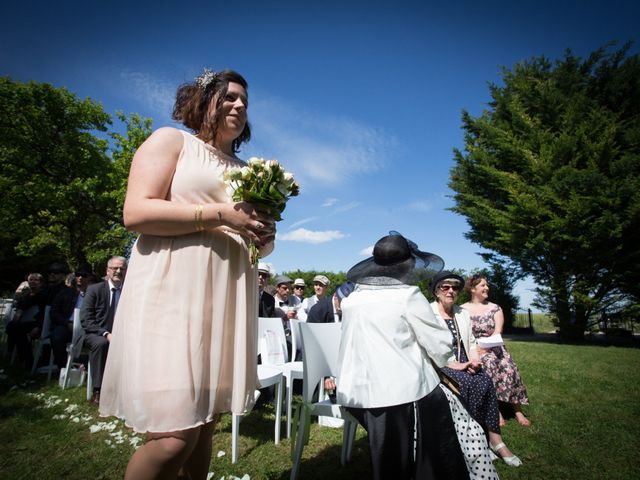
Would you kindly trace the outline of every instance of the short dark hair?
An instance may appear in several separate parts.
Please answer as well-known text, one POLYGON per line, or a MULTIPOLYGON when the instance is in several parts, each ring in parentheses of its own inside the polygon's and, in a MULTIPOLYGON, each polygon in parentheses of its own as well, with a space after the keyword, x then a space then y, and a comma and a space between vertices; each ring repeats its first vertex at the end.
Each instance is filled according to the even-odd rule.
MULTIPOLYGON (((232 70, 224 70, 215 74, 204 88, 196 80, 180 85, 176 93, 176 99, 173 110, 172 118, 197 133, 204 142, 211 142, 215 140, 220 119, 218 113, 226 96, 229 82, 238 83, 247 91, 248 85, 245 79, 238 73, 232 70), (215 98, 216 103, 213 117, 209 120, 207 115, 210 105, 215 98)), ((233 152, 237 152, 241 144, 250 140, 251 132, 248 120, 242 132, 232 143, 233 152)))

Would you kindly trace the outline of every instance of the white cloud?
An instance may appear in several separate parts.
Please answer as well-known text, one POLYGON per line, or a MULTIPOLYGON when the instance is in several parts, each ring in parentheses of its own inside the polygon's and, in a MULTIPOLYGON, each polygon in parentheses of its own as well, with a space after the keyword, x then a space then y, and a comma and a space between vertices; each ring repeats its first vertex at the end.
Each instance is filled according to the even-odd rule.
POLYGON ((375 246, 371 245, 363 249, 359 252, 359 255, 364 256, 372 256, 374 247, 375 246))
POLYGON ((433 207, 432 203, 428 201, 420 200, 412 202, 405 207, 408 210, 420 212, 424 213, 432 211, 433 207))
POLYGON ((342 213, 353 209, 356 208, 361 205, 361 202, 353 201, 349 203, 341 206, 338 206, 333 212, 333 214, 342 213))
POLYGON ((130 87, 128 92, 144 103, 161 118, 170 118, 175 98, 176 85, 167 81, 154 77, 149 73, 126 70, 119 74, 130 87))
POLYGON ((345 235, 339 231, 335 230, 319 231, 314 231, 300 228, 293 231, 281 234, 277 233, 277 240, 286 241, 291 241, 314 244, 318 244, 340 239, 345 237, 345 235))
POLYGON ((336 198, 327 198, 323 204, 322 203, 321 207, 330 207, 332 206, 340 200, 336 198))
POLYGON ((297 227, 314 221, 319 219, 320 218, 316 216, 314 217, 310 217, 296 221, 289 226, 289 230, 291 230, 297 227))
POLYGON ((305 185, 321 186, 335 186, 343 184, 356 176, 370 174, 384 168, 386 161, 396 147, 397 141, 394 136, 377 127, 363 124, 344 117, 336 117, 316 112, 306 112, 298 106, 288 104, 282 99, 271 97, 255 99, 251 106, 250 116, 256 141, 256 146, 264 150, 261 155, 269 157, 277 157, 286 166, 287 170, 292 171, 304 189, 305 185))

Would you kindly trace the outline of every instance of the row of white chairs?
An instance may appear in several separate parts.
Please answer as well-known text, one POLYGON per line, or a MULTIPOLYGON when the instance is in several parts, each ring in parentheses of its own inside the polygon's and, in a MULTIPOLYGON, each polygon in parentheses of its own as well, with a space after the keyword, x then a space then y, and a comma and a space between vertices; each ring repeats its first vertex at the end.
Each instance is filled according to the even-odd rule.
MULTIPOLYGON (((298 431, 296 437, 293 463, 291 473, 291 480, 295 480, 299 472, 299 467, 304 447, 304 440, 310 427, 307 415, 330 417, 344 420, 343 441, 341 459, 343 465, 349 461, 358 423, 342 406, 333 403, 328 399, 324 399, 324 378, 337 376, 338 356, 341 334, 341 323, 313 324, 291 320, 291 353, 288 357, 286 338, 281 318, 259 317, 258 322, 258 351, 261 356, 262 364, 258 366, 258 375, 261 388, 268 385, 264 382, 265 375, 261 373, 261 369, 265 369, 273 375, 268 379, 276 388, 275 444, 279 444, 279 437, 281 394, 281 381, 285 381, 285 398, 287 414, 287 437, 291 437, 293 384, 295 379, 301 379, 303 383, 303 406, 298 411, 298 431), (274 343, 265 341, 269 335, 274 335, 281 352, 273 352, 274 343), (302 351, 303 361, 295 361, 297 349, 302 351), (319 400, 313 403, 313 396, 317 387, 320 391, 319 400)), ((234 414, 232 421, 232 464, 237 461, 237 445, 241 415, 234 414)))

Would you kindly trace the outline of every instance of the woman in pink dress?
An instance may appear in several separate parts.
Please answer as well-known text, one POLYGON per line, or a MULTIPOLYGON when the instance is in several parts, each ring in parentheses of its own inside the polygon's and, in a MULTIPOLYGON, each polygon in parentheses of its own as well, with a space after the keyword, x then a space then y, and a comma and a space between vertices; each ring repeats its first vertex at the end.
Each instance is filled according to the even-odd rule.
MULTIPOLYGON (((482 348, 479 340, 477 349, 483 364, 483 369, 493 381, 496 389, 496 396, 499 401, 511 404, 514 409, 517 421, 522 425, 528 426, 530 423, 521 410, 521 405, 529 405, 527 393, 514 360, 503 345, 486 348, 482 348)), ((467 280, 465 287, 471 297, 470 301, 460 306, 469 312, 472 328, 472 333, 477 340, 497 334, 502 334, 504 322, 504 316, 500 306, 489 301, 489 286, 486 278, 481 275, 474 275, 467 280)), ((500 414, 500 426, 504 425, 504 418, 500 414)))
POLYGON ((228 70, 217 73, 206 70, 200 77, 178 88, 173 117, 194 133, 165 127, 155 131, 138 149, 132 162, 124 208, 124 221, 127 228, 141 233, 132 250, 127 276, 115 318, 100 399, 100 415, 117 415, 136 431, 146 433, 146 443, 134 453, 127 467, 125 479, 175 479, 180 474, 187 478, 206 479, 209 467, 215 422, 220 412, 243 413, 252 405, 256 384, 256 320, 258 313, 257 269, 249 259, 248 244, 252 241, 260 247, 263 256, 271 252, 275 232, 274 221, 247 202, 232 202, 223 175, 229 168, 245 165, 236 155, 241 144, 251 138, 247 116, 247 83, 238 73, 228 70))

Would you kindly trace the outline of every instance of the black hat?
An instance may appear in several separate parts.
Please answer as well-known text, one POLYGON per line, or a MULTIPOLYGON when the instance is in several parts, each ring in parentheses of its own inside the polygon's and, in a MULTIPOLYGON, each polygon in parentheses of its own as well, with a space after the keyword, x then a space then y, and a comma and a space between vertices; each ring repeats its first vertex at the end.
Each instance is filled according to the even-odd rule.
POLYGON ((89 276, 93 275, 91 268, 88 264, 84 263, 84 264, 79 265, 75 272, 74 272, 76 276, 89 276))
POLYGON ((465 282, 463 277, 452 272, 447 270, 443 270, 438 273, 433 277, 431 285, 431 293, 435 296, 435 291, 438 285, 444 281, 449 279, 458 281, 460 290, 464 289, 465 282))
POLYGON ((69 272, 67 265, 63 263, 57 262, 55 262, 50 265, 48 269, 48 273, 63 274, 68 274, 69 272))
POLYGON ((382 238, 376 242, 373 251, 373 256, 353 266, 347 273, 347 279, 354 283, 373 285, 389 285, 412 284, 432 277, 444 267, 444 262, 442 258, 434 254, 418 250, 417 245, 396 232, 392 230, 389 235, 382 238))

